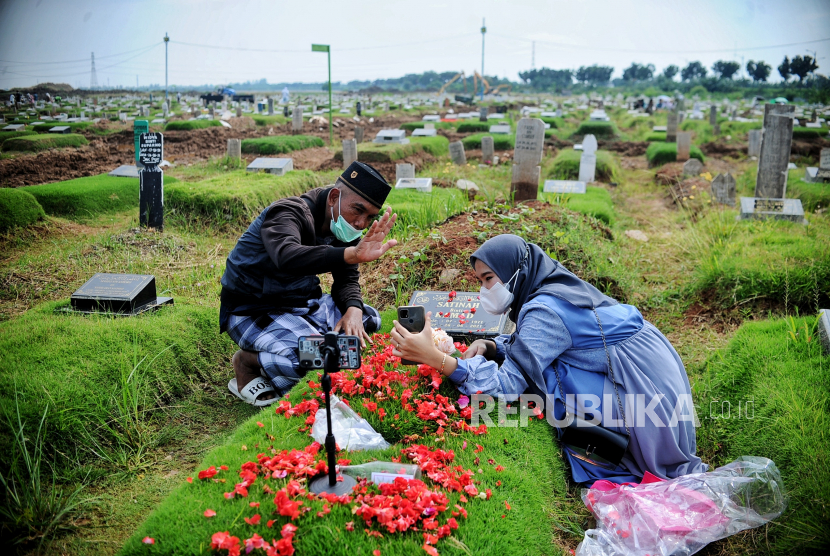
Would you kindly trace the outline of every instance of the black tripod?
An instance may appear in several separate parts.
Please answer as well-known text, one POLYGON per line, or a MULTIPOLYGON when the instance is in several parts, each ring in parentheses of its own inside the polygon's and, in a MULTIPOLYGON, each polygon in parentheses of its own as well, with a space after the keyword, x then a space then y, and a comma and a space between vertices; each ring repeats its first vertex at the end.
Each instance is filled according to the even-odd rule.
POLYGON ((339 496, 350 493, 356 484, 356 480, 350 476, 341 473, 341 482, 337 481, 335 453, 336 449, 335 438, 332 431, 330 395, 331 397, 331 378, 330 373, 339 372, 340 351, 337 340, 337 334, 333 332, 327 332, 320 350, 324 363, 324 374, 321 381, 325 396, 327 425, 327 433, 325 441, 325 447, 327 455, 328 474, 314 479, 309 486, 309 491, 316 494, 323 493, 335 494, 339 496))

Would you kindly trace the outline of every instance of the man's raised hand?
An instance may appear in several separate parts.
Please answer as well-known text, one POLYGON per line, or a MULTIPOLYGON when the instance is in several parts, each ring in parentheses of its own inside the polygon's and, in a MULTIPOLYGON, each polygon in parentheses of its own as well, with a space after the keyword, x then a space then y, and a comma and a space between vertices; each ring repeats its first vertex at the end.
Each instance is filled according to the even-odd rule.
POLYGON ((391 248, 397 245, 397 240, 391 239, 385 242, 384 241, 394 225, 397 218, 397 214, 392 214, 391 208, 388 208, 380 219, 372 223, 368 231, 356 246, 347 248, 344 255, 345 262, 348 264, 356 264, 370 262, 378 259, 387 251, 391 248))

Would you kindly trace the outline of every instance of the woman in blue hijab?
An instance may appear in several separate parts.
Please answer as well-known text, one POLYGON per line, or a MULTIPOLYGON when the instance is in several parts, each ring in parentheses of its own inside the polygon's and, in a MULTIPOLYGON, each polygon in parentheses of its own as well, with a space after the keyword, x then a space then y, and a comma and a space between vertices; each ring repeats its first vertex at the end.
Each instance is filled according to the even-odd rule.
POLYGON ((600 478, 616 482, 639 482, 647 472, 664 479, 708 470, 696 455, 695 416, 687 374, 679 357, 667 339, 632 306, 619 303, 568 271, 536 245, 507 233, 488 240, 469 259, 481 284, 481 308, 492 314, 507 314, 516 325, 515 333, 490 340, 476 340, 460 360, 444 355, 433 345, 429 323, 421 334, 411 334, 396 322, 391 334, 396 356, 436 367, 467 395, 479 393, 514 400, 523 393, 544 396, 547 412, 552 412, 575 481, 589 485, 600 478), (585 419, 599 425, 592 435, 567 424, 572 421, 583 426, 585 419), (603 458, 598 454, 608 454, 618 448, 620 457, 603 458))

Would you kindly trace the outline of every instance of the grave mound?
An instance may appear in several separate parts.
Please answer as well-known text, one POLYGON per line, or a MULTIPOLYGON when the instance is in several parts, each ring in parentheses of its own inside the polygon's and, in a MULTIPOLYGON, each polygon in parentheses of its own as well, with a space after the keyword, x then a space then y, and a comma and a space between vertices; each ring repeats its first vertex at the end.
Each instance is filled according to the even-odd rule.
POLYGON ((577 137, 591 134, 597 137, 606 138, 612 138, 618 136, 619 132, 613 122, 597 121, 589 121, 585 122, 582 122, 578 128, 571 137, 577 137))
POLYGON ((203 119, 201 120, 195 119, 179 121, 173 121, 166 124, 163 131, 185 131, 209 128, 210 127, 222 127, 220 120, 213 120, 203 119))
POLYGON ((470 122, 463 122, 457 126, 457 132, 462 133, 470 133, 485 132, 489 131, 491 124, 486 122, 481 122, 474 121, 470 122))
MULTIPOLYGON (((560 151, 554 159, 552 164, 546 174, 545 179, 562 180, 577 180, 579 176, 579 171, 581 156, 581 152, 570 149, 566 149, 560 151)), ((607 183, 618 181, 619 171, 618 165, 614 157, 610 152, 603 150, 598 150, 597 152, 595 180, 607 183)))
POLYGON ((284 136, 273 136, 245 139, 242 142, 242 152, 249 154, 283 154, 298 150, 314 147, 320 147, 324 146, 323 139, 316 137, 301 135, 286 135, 284 136))
MULTIPOLYGON (((668 162, 675 162, 677 157, 677 143, 653 142, 647 147, 646 156, 650 167, 660 166, 668 162)), ((696 158, 705 164, 705 158, 700 148, 695 145, 691 145, 689 154, 690 158, 696 158)))
POLYGON ((27 135, 5 140, 2 145, 3 152, 37 152, 51 149, 67 147, 78 147, 90 144, 83 135, 77 134, 60 134, 42 135, 39 134, 35 135, 27 135))
POLYGON ((494 143, 494 150, 501 151, 512 150, 515 146, 515 139, 514 135, 504 135, 484 133, 478 133, 461 139, 462 144, 464 145, 465 149, 481 149, 481 139, 486 136, 492 136, 494 143))
POLYGON ((29 193, 20 189, 4 188, 0 188, 0 232, 4 232, 13 228, 27 226, 45 217, 44 210, 35 197, 29 193))

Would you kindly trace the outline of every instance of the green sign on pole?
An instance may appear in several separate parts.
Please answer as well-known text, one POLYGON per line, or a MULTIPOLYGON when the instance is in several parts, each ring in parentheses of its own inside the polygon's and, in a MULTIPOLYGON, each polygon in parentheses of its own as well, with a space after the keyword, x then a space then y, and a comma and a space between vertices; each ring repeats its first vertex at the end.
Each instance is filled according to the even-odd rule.
POLYGON ((136 164, 139 165, 139 140, 141 133, 149 133, 149 122, 145 120, 134 120, 134 136, 135 156, 136 164))
POLYGON ((329 116, 330 140, 330 145, 334 144, 333 143, 332 108, 332 97, 331 74, 330 51, 330 45, 312 44, 312 52, 326 52, 328 59, 328 82, 329 104, 328 108, 329 116))

